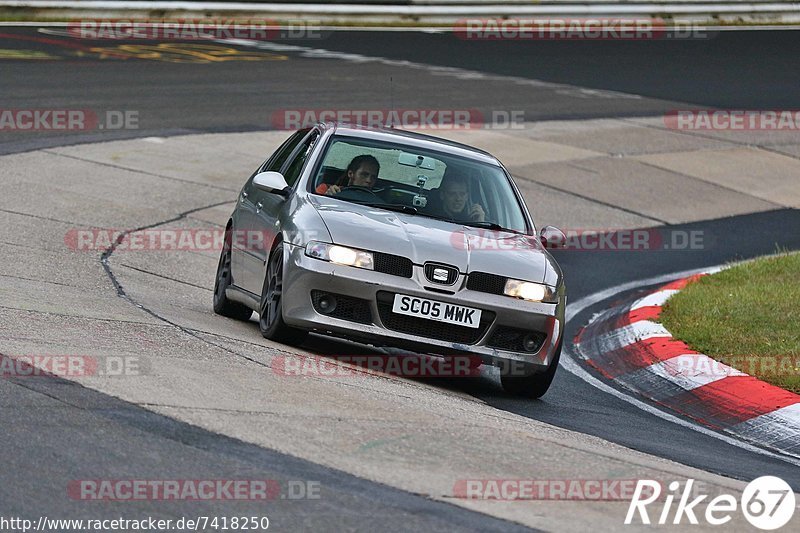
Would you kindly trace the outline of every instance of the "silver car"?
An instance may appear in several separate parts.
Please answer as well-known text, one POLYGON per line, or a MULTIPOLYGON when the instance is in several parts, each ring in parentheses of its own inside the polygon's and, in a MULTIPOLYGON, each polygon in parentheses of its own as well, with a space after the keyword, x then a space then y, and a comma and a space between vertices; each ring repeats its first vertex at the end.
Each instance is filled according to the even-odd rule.
POLYGON ((336 124, 321 124, 294 132, 246 181, 227 226, 225 242, 219 261, 213 300, 215 313, 247 321, 256 310, 262 336, 280 342, 299 343, 309 331, 367 343, 447 356, 464 354, 500 368, 502 385, 509 393, 538 398, 548 390, 557 367, 562 344, 566 299, 562 271, 546 248, 564 240, 563 232, 547 225, 539 234, 512 177, 497 159, 484 151, 435 137, 393 129, 366 128, 336 124))

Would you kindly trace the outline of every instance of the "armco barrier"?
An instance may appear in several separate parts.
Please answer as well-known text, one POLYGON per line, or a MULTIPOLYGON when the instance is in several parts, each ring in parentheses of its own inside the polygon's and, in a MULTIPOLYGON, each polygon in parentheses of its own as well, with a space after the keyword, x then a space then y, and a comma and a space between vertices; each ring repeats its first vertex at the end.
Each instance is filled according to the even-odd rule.
POLYGON ((47 0, 0 0, 0 11, 28 14, 32 18, 39 16, 70 18, 89 13, 93 16, 123 17, 152 17, 155 13, 160 17, 192 16, 199 18, 206 16, 259 16, 280 19, 294 17, 312 17, 323 22, 352 23, 388 22, 450 25, 466 17, 492 18, 496 17, 603 16, 657 16, 668 20, 702 22, 712 24, 772 23, 800 22, 800 3, 775 1, 689 0, 610 2, 606 0, 546 0, 536 3, 518 0, 502 2, 488 0, 420 0, 394 1, 354 0, 355 3, 313 3, 289 1, 281 3, 201 1, 47 0))

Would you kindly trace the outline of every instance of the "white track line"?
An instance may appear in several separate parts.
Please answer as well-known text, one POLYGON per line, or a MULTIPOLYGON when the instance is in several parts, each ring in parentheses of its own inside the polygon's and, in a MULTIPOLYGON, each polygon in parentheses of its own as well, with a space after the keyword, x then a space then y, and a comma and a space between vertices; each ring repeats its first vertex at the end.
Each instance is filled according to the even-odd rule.
POLYGON ((748 375, 729 366, 710 358, 703 354, 683 354, 651 365, 643 370, 656 375, 687 390, 692 390, 727 377, 748 375))
POLYGON ((599 344, 606 346, 610 344, 616 349, 622 348, 643 340, 647 340, 653 338, 671 338, 672 334, 660 324, 652 321, 644 320, 629 324, 600 335, 597 340, 599 344))
POLYGON ((650 294, 636 301, 631 307, 631 311, 636 310, 640 308, 653 306, 662 307, 671 296, 679 292, 678 290, 671 290, 661 290, 650 294))
POLYGON ((746 436, 751 435, 768 444, 778 446, 783 442, 798 441, 798 427, 800 427, 800 404, 794 404, 746 421, 734 426, 737 432, 746 436))
MULTIPOLYGON (((591 385, 650 414, 679 425, 747 451, 777 459, 795 466, 800 466, 800 459, 780 454, 766 450, 748 443, 714 431, 690 421, 668 413, 616 389, 594 377, 579 365, 570 349, 565 344, 560 364, 564 369, 591 385)), ((621 284, 587 296, 569 305, 566 311, 566 322, 568 323, 577 315, 587 308, 622 292, 645 286, 668 282, 700 273, 709 273, 721 270, 723 266, 709 268, 690 270, 663 275, 621 284)))

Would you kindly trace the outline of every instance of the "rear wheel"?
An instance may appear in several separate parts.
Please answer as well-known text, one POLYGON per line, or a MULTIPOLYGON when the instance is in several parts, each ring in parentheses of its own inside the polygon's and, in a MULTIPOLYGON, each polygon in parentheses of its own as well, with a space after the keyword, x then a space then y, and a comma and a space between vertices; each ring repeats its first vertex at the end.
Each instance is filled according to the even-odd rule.
POLYGON ((249 320, 253 311, 245 305, 237 302, 230 301, 226 295, 226 289, 232 284, 231 267, 231 234, 229 229, 226 230, 223 248, 221 252, 216 275, 213 297, 213 308, 215 313, 231 318, 244 321, 249 320))
POLYGON ((506 392, 513 395, 534 399, 543 396, 548 390, 553 380, 559 363, 562 346, 561 340, 554 353, 554 356, 546 371, 523 376, 501 373, 501 384, 506 392))
POLYGON ((291 344, 301 343, 307 335, 306 331, 295 329, 285 324, 282 314, 283 268, 283 243, 278 243, 271 253, 265 278, 259 310, 259 326, 262 336, 273 341, 291 344))

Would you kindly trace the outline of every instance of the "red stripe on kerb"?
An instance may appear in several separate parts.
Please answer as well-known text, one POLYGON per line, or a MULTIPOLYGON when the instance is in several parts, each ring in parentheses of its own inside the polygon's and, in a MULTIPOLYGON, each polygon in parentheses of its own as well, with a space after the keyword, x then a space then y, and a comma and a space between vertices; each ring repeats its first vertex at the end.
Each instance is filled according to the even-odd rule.
POLYGON ((633 345, 644 345, 653 358, 653 363, 664 361, 683 354, 699 354, 699 352, 691 349, 687 344, 682 341, 674 339, 670 337, 654 337, 652 338, 639 341, 633 345))
POLYGON ((581 327, 578 331, 573 340, 573 343, 577 345, 580 344, 582 335, 583 335, 586 329, 585 327, 581 327))
POLYGON ((722 401, 722 406, 733 416, 745 420, 771 412, 800 402, 800 396, 776 386, 751 376, 729 376, 697 388, 693 391, 700 400, 718 404, 722 401))
POLYGON ((698 352, 691 349, 684 343, 671 338, 656 337, 648 339, 641 340, 619 349, 606 352, 592 358, 592 366, 602 370, 604 375, 613 378, 638 370, 683 354, 698 354, 698 352))
POLYGON ((589 366, 593 368, 598 372, 605 377, 609 379, 614 379, 614 376, 608 373, 605 368, 604 368, 600 366, 595 362, 591 360, 586 360, 585 363, 589 366))
POLYGON ((668 290, 680 290, 686 287, 690 283, 695 281, 708 274, 704 274, 700 273, 702 274, 697 274, 681 279, 672 282, 659 288, 659 291, 668 290))
POLYGON ((752 376, 730 376, 686 392, 664 401, 668 405, 688 414, 694 418, 703 419, 713 424, 723 427, 737 424, 756 417, 800 402, 800 396, 762 381, 752 376))
POLYGON ((627 315, 627 322, 630 324, 644 320, 649 320, 654 321, 658 319, 662 310, 662 306, 646 306, 630 311, 627 315))

